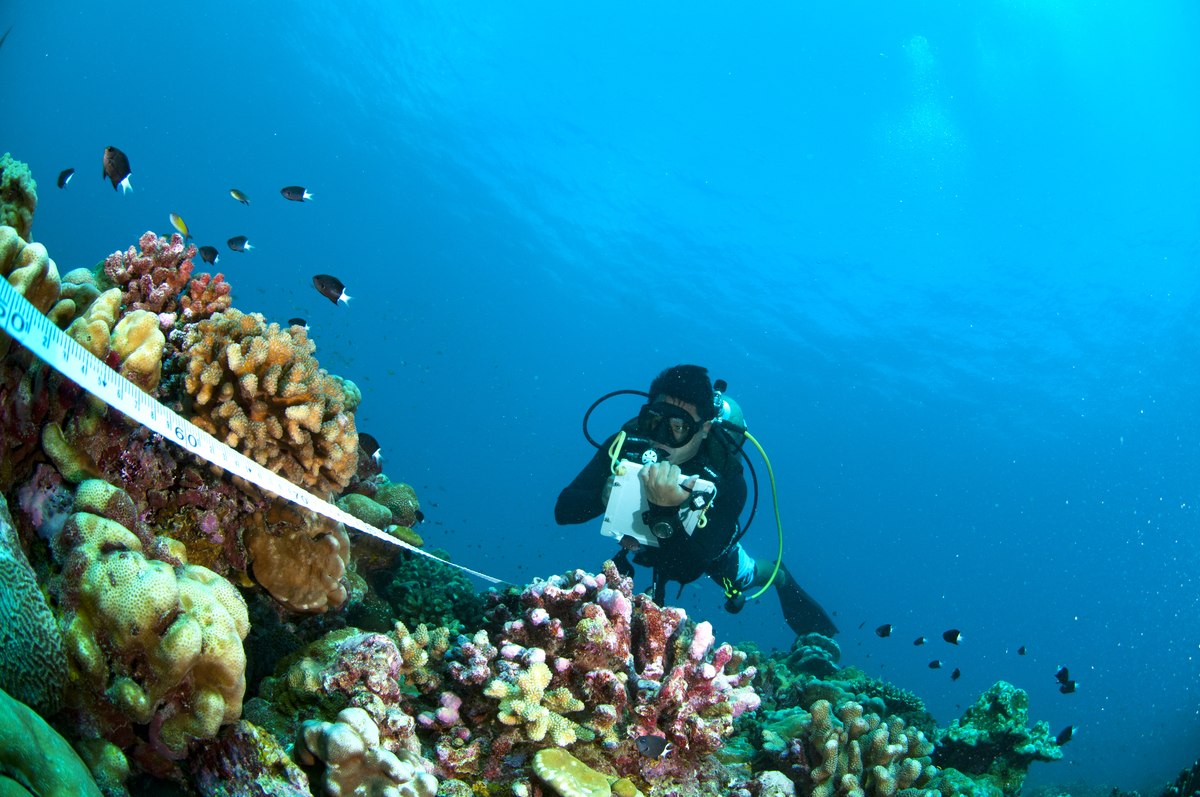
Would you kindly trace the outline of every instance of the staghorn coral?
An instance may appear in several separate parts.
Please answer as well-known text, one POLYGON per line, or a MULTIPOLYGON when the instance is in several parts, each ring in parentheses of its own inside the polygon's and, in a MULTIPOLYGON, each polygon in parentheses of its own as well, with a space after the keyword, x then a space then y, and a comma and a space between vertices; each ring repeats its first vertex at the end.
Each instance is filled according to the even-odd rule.
POLYGON ((176 233, 168 240, 148 231, 139 238, 139 251, 131 247, 125 252, 114 252, 104 261, 104 272, 111 281, 122 290, 122 302, 127 309, 148 311, 157 315, 163 328, 168 328, 174 323, 179 305, 178 297, 189 281, 193 268, 192 259, 197 253, 196 245, 185 245, 185 239, 176 233))
POLYGON ((32 240, 30 236, 32 222, 38 199, 37 194, 37 185, 30 172, 27 165, 14 159, 6 152, 0 159, 0 225, 12 227, 21 238, 32 240))
POLYGON ((58 709, 64 687, 67 662, 61 635, 22 548, 4 497, 0 494, 0 584, 5 585, 0 591, 0 687, 21 702, 49 716, 58 709))
POLYGON ((277 323, 267 326, 261 314, 243 314, 232 308, 189 326, 183 341, 183 356, 186 360, 185 390, 193 397, 189 413, 194 424, 296 484, 323 494, 338 491, 348 483, 357 468, 357 435, 353 414, 345 410, 343 389, 312 358, 315 346, 299 326, 282 331, 277 323))
POLYGON ((310 766, 322 761, 328 766, 322 780, 327 797, 347 797, 358 794, 387 795, 394 797, 434 797, 438 788, 438 780, 425 771, 425 762, 418 754, 403 750, 397 754, 381 748, 378 729, 367 713, 359 708, 348 708, 340 713, 335 723, 305 722, 295 740, 294 750, 301 763, 310 766))
POLYGON ((38 795, 42 797, 101 797, 101 793, 84 763, 67 742, 36 713, 0 690, 0 795, 38 795))
MULTIPOLYGON (((0 275, 7 279, 11 286, 40 312, 57 324, 73 311, 73 304, 59 302, 61 280, 56 266, 43 245, 35 243, 26 243, 13 227, 0 226, 0 275)), ((0 331, 0 358, 7 354, 11 346, 11 337, 6 333, 0 331)))
POLYGON ((253 576, 276 600, 291 611, 302 613, 324 613, 330 608, 337 608, 346 601, 345 569, 349 559, 349 541, 343 526, 335 521, 277 498, 266 512, 256 512, 243 533, 243 541, 253 576))
POLYGON ((205 271, 192 278, 186 291, 179 300, 182 308, 182 318, 184 322, 193 322, 209 318, 214 314, 228 310, 231 305, 231 287, 224 279, 224 275, 220 272, 214 277, 205 271))
MULTIPOLYGON (((137 529, 136 510, 127 495, 101 482, 85 482, 76 494, 76 512, 67 521, 52 547, 63 571, 56 590, 64 612, 65 639, 71 674, 68 703, 92 716, 103 734, 125 748, 135 743, 129 724, 150 724, 149 748, 168 758, 183 757, 191 740, 214 737, 220 725, 238 720, 245 686, 245 658, 241 642, 249 630, 245 604, 231 584, 205 568, 148 558, 137 529)), ((187 554, 177 542, 161 546, 177 561, 187 554)))

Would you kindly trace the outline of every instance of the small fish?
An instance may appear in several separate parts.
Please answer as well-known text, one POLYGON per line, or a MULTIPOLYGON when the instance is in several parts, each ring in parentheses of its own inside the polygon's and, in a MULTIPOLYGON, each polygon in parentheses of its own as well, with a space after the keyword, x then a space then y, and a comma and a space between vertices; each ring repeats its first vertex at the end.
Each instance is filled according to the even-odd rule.
POLYGON ((218 250, 212 246, 204 246, 199 248, 199 251, 204 261, 211 264, 215 265, 219 259, 218 250))
POLYGON ((415 520, 415 524, 419 524, 425 521, 425 516, 421 510, 416 510, 414 514, 415 520))
MULTIPOLYGON (((865 621, 863 621, 858 628, 860 631, 865 625, 865 621)), ((406 362, 402 360, 402 364, 406 364, 406 362)))
POLYGON ((1060 693, 1065 694, 1075 693, 1076 689, 1076 681, 1071 680, 1060 685, 1059 689, 1060 693))
POLYGON ((115 192, 119 184, 123 193, 133 190, 129 181, 131 173, 129 161, 126 155, 117 148, 109 146, 104 151, 102 178, 107 177, 111 182, 115 192))
POLYGON ((182 218, 176 214, 172 213, 168 215, 171 223, 176 230, 185 236, 185 245, 188 239, 192 238, 186 224, 182 218))
POLYGON ((320 293, 336 305, 342 301, 348 302, 352 297, 348 296, 345 292, 343 283, 335 277, 328 275, 317 275, 313 277, 313 285, 320 293))
POLYGON ((956 629, 951 629, 943 633, 942 637, 948 643, 957 645, 962 638, 962 634, 956 629))
POLYGON ((913 642, 914 646, 920 646, 925 644, 928 640, 923 636, 918 638, 913 642))
MULTIPOLYGON (((288 320, 289 326, 297 326, 307 331, 309 328, 305 319, 297 317, 288 320)), ((360 433, 360 441, 362 436, 360 433)))
POLYGON ((280 190, 283 197, 289 200, 300 202, 313 199, 312 195, 300 186, 289 186, 280 190))
POLYGON ((10 27, 0 39, 0 46, 1 48, 7 36, 11 31, 13 26, 10 27))
POLYGON ((363 452, 369 457, 374 458, 377 463, 381 460, 382 456, 378 442, 371 434, 359 432, 359 445, 363 452))
POLYGON ((237 189, 231 189, 230 193, 233 198, 243 204, 248 206, 250 203, 248 197, 241 191, 237 189))
POLYGON ((927 666, 931 669, 939 669, 942 667, 942 663, 940 660, 931 661, 927 666))
POLYGON ((246 236, 238 236, 228 240, 228 245, 233 251, 240 252, 245 252, 254 248, 253 246, 249 244, 246 236))
POLYGON ((956 668, 951 675, 951 681, 957 681, 961 677, 961 673, 960 669, 956 668))
POLYGON ((636 740, 636 745, 640 753, 645 756, 657 760, 670 753, 673 748, 664 737, 655 735, 641 735, 636 740))
POLYGON ((1075 730, 1074 726, 1068 726, 1055 737, 1055 741, 1058 746, 1062 746, 1072 740, 1075 730))
POLYGON ((75 170, 72 168, 68 168, 60 173, 57 180, 57 186, 62 189, 65 189, 73 175, 75 170))
POLYGON ((1017 653, 1022 656, 1026 655, 1026 646, 1022 646, 1018 649, 1017 653))
POLYGON ((640 542, 634 537, 630 535, 624 535, 619 542, 620 546, 625 549, 630 551, 637 552, 642 549, 640 542))
POLYGON ((1060 684, 1066 684, 1070 681, 1069 672, 1067 667, 1062 667, 1056 672, 1055 677, 1058 680, 1060 684))
POLYGON ((889 637, 894 627, 890 624, 885 624, 878 627, 875 632, 879 637, 884 638, 889 637))

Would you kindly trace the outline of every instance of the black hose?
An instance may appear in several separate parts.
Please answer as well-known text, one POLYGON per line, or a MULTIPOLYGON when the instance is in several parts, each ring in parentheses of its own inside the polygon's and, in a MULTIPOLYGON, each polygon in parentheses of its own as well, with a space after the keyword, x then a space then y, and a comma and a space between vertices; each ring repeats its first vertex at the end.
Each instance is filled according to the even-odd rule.
POLYGON ((602 448, 602 444, 595 441, 590 435, 588 431, 588 420, 590 415, 599 404, 608 399, 615 396, 625 394, 633 394, 648 398, 648 393, 641 391, 625 389, 612 392, 596 400, 589 408, 586 412, 583 419, 583 430, 585 437, 592 445, 598 449, 602 448))

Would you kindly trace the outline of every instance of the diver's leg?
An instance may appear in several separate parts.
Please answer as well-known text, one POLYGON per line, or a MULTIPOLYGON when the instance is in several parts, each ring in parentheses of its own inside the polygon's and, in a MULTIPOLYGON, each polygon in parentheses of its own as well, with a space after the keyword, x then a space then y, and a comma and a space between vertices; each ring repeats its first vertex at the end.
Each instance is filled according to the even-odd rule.
MULTIPOLYGON (((826 612, 817 602, 803 590, 781 562, 773 582, 778 595, 785 620, 793 632, 800 636, 815 632, 830 637, 837 633, 838 629, 826 612)), ((767 583, 775 569, 775 560, 756 560, 757 573, 752 587, 760 587, 767 583)))

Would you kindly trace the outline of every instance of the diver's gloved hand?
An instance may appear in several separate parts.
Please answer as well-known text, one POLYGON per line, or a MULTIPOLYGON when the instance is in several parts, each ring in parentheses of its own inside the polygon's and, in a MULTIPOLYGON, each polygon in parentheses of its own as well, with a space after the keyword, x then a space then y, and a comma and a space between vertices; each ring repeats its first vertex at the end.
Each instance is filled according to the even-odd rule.
POLYGON ((739 592, 729 597, 728 597, 724 607, 726 611, 732 614, 738 614, 744 607, 746 600, 744 593, 739 592))
POLYGON ((690 490, 695 484, 698 477, 694 475, 684 482, 685 490, 679 483, 681 472, 678 466, 666 461, 645 466, 641 469, 639 476, 650 504, 668 507, 678 507, 688 499, 690 490))

